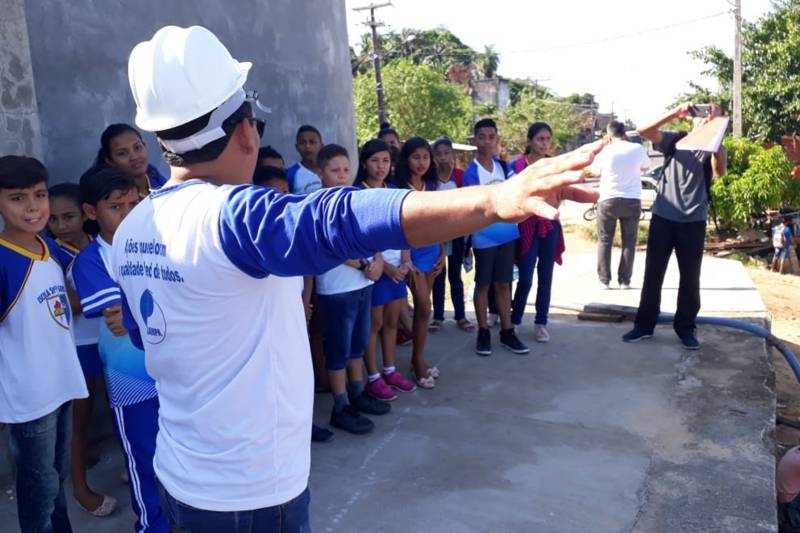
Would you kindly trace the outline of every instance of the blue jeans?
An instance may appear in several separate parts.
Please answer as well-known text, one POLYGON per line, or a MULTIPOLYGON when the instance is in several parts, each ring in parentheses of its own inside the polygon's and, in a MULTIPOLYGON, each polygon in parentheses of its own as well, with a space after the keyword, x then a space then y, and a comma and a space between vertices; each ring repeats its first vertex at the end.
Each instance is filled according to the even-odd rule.
POLYGON ((535 324, 547 325, 551 297, 552 281, 556 252, 562 229, 559 221, 552 221, 553 229, 543 237, 535 236, 527 253, 519 259, 518 267, 519 271, 519 277, 513 299, 511 320, 514 325, 521 324, 529 294, 532 288, 533 276, 535 267, 538 275, 538 284, 535 305, 536 311, 535 324))
POLYGON ((181 502, 172 497, 160 484, 162 506, 168 514, 172 526, 188 533, 311 533, 308 510, 310 497, 308 487, 293 500, 280 505, 255 510, 222 512, 197 509, 181 502))
POLYGON ((447 264, 439 275, 435 279, 433 285, 433 319, 444 321, 445 283, 445 276, 450 284, 451 299, 454 307, 454 317, 456 321, 466 318, 465 312, 464 289, 461 273, 464 255, 464 237, 452 240, 452 252, 447 258, 447 264))
POLYGON ((324 345, 326 370, 341 370, 347 367, 349 360, 361 358, 366 350, 370 331, 372 293, 373 285, 344 293, 326 295, 318 294, 318 299, 324 319, 324 345))
POLYGON ((71 402, 67 402, 51 413, 29 422, 10 424, 10 450, 17 469, 16 479, 17 505, 21 533, 71 533, 72 529, 68 517, 63 483, 69 473, 69 459, 72 419, 71 402))

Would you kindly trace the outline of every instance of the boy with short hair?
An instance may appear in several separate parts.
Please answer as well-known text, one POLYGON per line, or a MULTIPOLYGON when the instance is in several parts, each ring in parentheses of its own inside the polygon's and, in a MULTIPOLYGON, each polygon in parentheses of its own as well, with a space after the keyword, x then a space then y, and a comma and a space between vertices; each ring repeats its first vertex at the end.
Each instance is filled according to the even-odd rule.
POLYGON ((268 166, 257 166, 254 171, 253 178, 253 184, 269 187, 272 187, 284 194, 288 194, 289 190, 288 178, 286 173, 282 167, 268 166))
POLYGON ((11 454, 16 467, 16 493, 19 524, 22 532, 71 531, 62 483, 69 474, 70 433, 72 421, 71 400, 88 397, 71 330, 72 314, 65 285, 64 270, 68 262, 54 242, 39 236, 49 220, 49 206, 46 169, 37 159, 19 156, 0 157, 0 214, 5 222, 0 237, 0 424, 8 424, 11 454))
POLYGON ((270 166, 285 169, 285 163, 281 154, 274 148, 270 145, 260 148, 258 154, 258 166, 270 166))
MULTIPOLYGON (((370 332, 370 320, 373 282, 379 278, 383 270, 383 256, 379 252, 370 259, 366 258, 351 259, 321 275, 316 276, 316 290, 323 315, 325 365, 328 371, 330 386, 334 401, 330 422, 332 426, 354 434, 370 433, 374 428, 374 423, 360 413, 379 415, 387 414, 391 408, 390 404, 364 393, 363 357, 370 332)), ((318 163, 324 188, 347 186, 350 181, 349 157, 346 149, 336 144, 330 144, 319 150, 318 163)))
POLYGON ((289 187, 292 194, 309 194, 321 188, 322 184, 319 176, 318 155, 323 145, 321 134, 317 128, 311 125, 303 125, 297 130, 295 147, 302 160, 286 170, 289 180, 289 187))
MULTIPOLYGON (((84 212, 88 218, 97 222, 100 234, 77 255, 72 268, 72 273, 85 318, 105 317, 100 327, 98 346, 103 365, 116 433, 125 457, 132 507, 138 518, 135 528, 137 532, 158 533, 170 531, 166 516, 162 510, 153 465, 158 427, 158 415, 159 403, 154 381, 145 369, 144 352, 133 345, 122 321, 122 295, 116 280, 117 273, 111 269, 112 244, 117 227, 140 201, 135 182, 124 173, 114 167, 83 175, 80 184, 84 212)), ((165 276, 150 264, 139 263, 125 266, 143 276, 165 276)), ((161 249, 147 248, 148 243, 130 241, 127 246, 147 249, 152 257, 159 257, 161 249)))
MULTIPOLYGON (((488 357, 492 353, 490 332, 487 322, 487 313, 489 301, 489 288, 493 285, 501 325, 500 340, 502 345, 516 354, 526 354, 530 351, 516 336, 511 319, 511 285, 513 277, 515 242, 520 235, 516 224, 504 223, 495 223, 473 234, 472 239, 476 267, 474 303, 479 327, 475 351, 479 355, 488 357)), ((464 172, 463 187, 501 183, 506 180, 507 171, 504 163, 494 157, 499 141, 496 123, 491 119, 481 119, 474 126, 474 136, 478 154, 464 172)))

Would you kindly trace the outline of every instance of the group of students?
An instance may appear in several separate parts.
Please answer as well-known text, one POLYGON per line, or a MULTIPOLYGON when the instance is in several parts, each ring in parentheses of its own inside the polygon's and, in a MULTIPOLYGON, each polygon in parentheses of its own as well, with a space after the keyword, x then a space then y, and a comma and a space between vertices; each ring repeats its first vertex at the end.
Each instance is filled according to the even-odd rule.
MULTIPOLYGON (((47 170, 35 159, 16 156, 0 157, 0 211, 6 223, 0 241, 4 275, 0 280, 3 327, 14 334, 0 336, 2 352, 64 352, 51 383, 30 384, 25 379, 36 359, 2 358, 1 378, 8 397, 0 408, 0 421, 11 425, 11 449, 19 470, 17 481, 19 516, 23 530, 36 530, 38 523, 67 521, 62 483, 70 475, 77 504, 96 517, 110 516, 118 505, 113 497, 95 492, 87 481, 89 431, 99 375, 104 375, 117 438, 125 458, 124 480, 129 484, 137 531, 169 531, 169 524, 161 508, 153 464, 158 428, 159 402, 154 380, 148 375, 143 352, 132 343, 122 319, 122 295, 111 267, 111 248, 117 227, 138 202, 167 181, 149 161, 146 145, 135 127, 114 123, 102 133, 97 158, 77 183, 60 183, 47 189, 47 170), (33 300, 48 307, 50 323, 23 323, 31 315, 24 292, 41 291, 33 300), (59 480, 25 474, 25 467, 37 469, 36 462, 54 459, 59 480), (40 499, 43 484, 59 488, 54 509, 40 499), (50 426, 32 441, 30 423, 41 424, 45 419, 50 426), (72 426, 70 443, 59 437, 69 433, 66 424, 72 426), (50 455, 38 452, 43 446, 54 449, 50 455), (18 190, 35 190, 30 199, 18 190)), ((547 322, 553 266, 564 246, 559 222, 532 217, 521 224, 497 223, 471 235, 426 247, 385 251, 369 257, 354 258, 323 274, 304 278, 303 294, 318 390, 330 390, 333 400, 330 425, 354 434, 371 433, 375 424, 364 415, 386 415, 399 393, 435 388, 441 370, 426 360, 425 343, 428 332, 441 329, 444 319, 445 277, 449 281, 456 323, 465 332, 476 330, 465 314, 462 265, 475 253, 475 304, 478 321, 476 352, 484 357, 492 354, 489 309, 500 318, 500 343, 518 355, 530 351, 515 335, 514 326, 520 325, 537 264, 539 277, 536 305, 536 341, 547 342, 547 322), (397 367, 396 347, 408 339, 414 344, 408 373, 397 367), (519 267, 519 282, 512 300, 511 289, 515 262, 519 267), (413 308, 408 306, 407 292, 412 294, 413 308)), ((307 194, 318 189, 350 185, 352 163, 358 164, 353 185, 364 189, 392 188, 434 191, 494 183, 508 179, 550 152, 552 132, 546 123, 531 125, 527 151, 510 165, 497 157, 499 140, 496 123, 485 118, 474 125, 477 156, 463 172, 456 167, 452 142, 444 137, 432 143, 415 136, 401 143, 396 131, 385 124, 377 137, 364 143, 355 162, 343 146, 324 143, 318 128, 304 124, 295 135, 300 161, 286 170, 283 157, 269 145, 261 149, 252 182, 286 193, 307 194)), ((314 441, 329 441, 334 433, 315 425, 311 434, 314 441)), ((564 198, 554 197, 547 200, 555 206, 564 198)))
MULTIPOLYGON (((455 322, 465 332, 475 331, 475 325, 466 317, 462 266, 475 253, 475 304, 478 326, 475 352, 484 357, 492 354, 490 326, 500 321, 500 343, 517 355, 530 351, 518 338, 513 328, 521 323, 537 265, 539 284, 536 301, 535 340, 548 342, 547 322, 554 265, 565 247, 559 222, 533 217, 520 224, 498 223, 473 234, 423 248, 384 251, 371 257, 355 258, 324 274, 306 278, 303 293, 318 391, 331 390, 334 402, 330 420, 331 426, 356 434, 372 432, 374 425, 364 414, 385 415, 398 395, 419 389, 433 389, 441 373, 438 367, 429 365, 424 354, 427 334, 441 329, 444 321, 445 279, 449 282, 455 322), (407 374, 396 366, 396 347, 408 340, 412 343, 411 364, 407 374), (511 293, 515 263, 520 273, 513 299, 511 293), (378 345, 382 350, 382 364, 378 365, 378 345), (410 290, 413 306, 407 304, 410 290)), ((527 151, 510 164, 498 158, 499 138, 495 121, 484 118, 473 127, 478 155, 464 171, 456 167, 452 141, 444 137, 430 143, 421 137, 412 137, 401 143, 397 131, 384 123, 375 138, 364 143, 359 152, 354 186, 365 189, 392 188, 431 191, 496 183, 507 180, 552 151, 552 131, 546 123, 535 123, 529 128, 527 151)), ((286 170, 282 155, 269 145, 261 149, 253 180, 255 184, 273 187, 282 193, 307 194, 321 188, 349 185, 352 165, 347 149, 337 144, 325 144, 317 127, 303 124, 297 132, 295 145, 301 160, 286 170)), ((317 441, 328 441, 334 434, 316 426, 311 436, 317 441)), ((568 191, 569 199, 590 202, 596 200, 588 190, 580 198, 568 191)), ((565 198, 554 197, 547 200, 556 207, 565 198)))

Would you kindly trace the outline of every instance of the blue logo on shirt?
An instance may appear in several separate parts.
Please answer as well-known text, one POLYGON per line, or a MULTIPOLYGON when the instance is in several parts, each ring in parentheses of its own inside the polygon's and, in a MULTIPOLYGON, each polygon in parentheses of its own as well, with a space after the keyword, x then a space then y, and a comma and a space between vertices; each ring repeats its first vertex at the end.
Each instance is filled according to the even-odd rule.
POLYGON ((139 305, 142 318, 145 324, 145 331, 142 332, 142 338, 152 344, 157 344, 163 341, 166 335, 166 321, 162 310, 153 297, 152 293, 146 289, 142 294, 139 305))

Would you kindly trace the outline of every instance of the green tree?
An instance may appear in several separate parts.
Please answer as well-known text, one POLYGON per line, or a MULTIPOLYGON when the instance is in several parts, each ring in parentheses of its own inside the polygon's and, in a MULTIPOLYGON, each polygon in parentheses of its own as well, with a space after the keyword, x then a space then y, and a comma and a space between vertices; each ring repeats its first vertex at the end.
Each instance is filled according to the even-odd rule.
POLYGON ((484 79, 491 79, 495 78, 500 61, 500 57, 493 45, 488 45, 484 47, 484 51, 477 57, 477 64, 481 74, 484 79))
MULTIPOLYGON (((763 141, 779 141, 780 136, 800 131, 800 0, 782 0, 774 2, 774 11, 753 23, 744 24, 743 31, 742 73, 743 79, 743 114, 745 135, 763 141)), ((712 46, 692 53, 694 57, 703 61, 707 67, 703 73, 716 82, 717 88, 710 90, 695 83, 690 83, 690 91, 680 96, 680 100, 717 101, 729 112, 732 74, 732 60, 720 48, 712 46)))
MULTIPOLYGON (((387 65, 383 72, 384 88, 389 121, 404 137, 421 136, 430 140, 445 135, 456 141, 464 141, 469 134, 472 114, 471 101, 458 86, 446 83, 441 73, 431 66, 414 64, 406 60, 396 60, 387 65)), ((374 76, 372 70, 356 76, 353 81, 357 136, 360 143, 374 137, 378 130, 378 123, 374 76)))
POLYGON ((531 88, 520 93, 517 103, 510 106, 496 116, 502 139, 503 146, 513 153, 518 153, 523 151, 527 143, 527 130, 531 123, 537 121, 547 122, 553 130, 553 143, 555 147, 559 148, 572 139, 580 132, 582 121, 581 114, 571 105, 564 102, 549 98, 542 98, 531 88))

